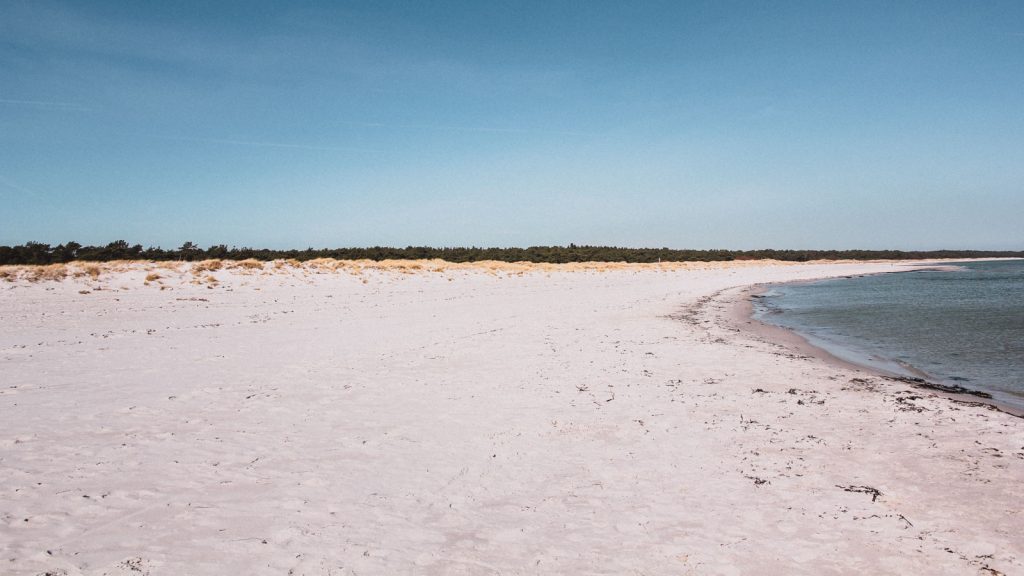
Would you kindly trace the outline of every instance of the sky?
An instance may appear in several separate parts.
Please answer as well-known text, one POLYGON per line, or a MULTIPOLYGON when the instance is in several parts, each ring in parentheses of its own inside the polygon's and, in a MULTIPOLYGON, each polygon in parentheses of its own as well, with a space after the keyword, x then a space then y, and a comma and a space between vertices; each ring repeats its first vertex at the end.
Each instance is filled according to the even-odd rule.
POLYGON ((0 245, 27 242, 102 244, 119 239, 168 249, 185 243, 288 248, 388 245, 513 246, 578 244, 684 248, 1024 249, 1024 2, 1012 1, 841 2, 615 1, 431 2, 89 1, 0 0, 0 245))

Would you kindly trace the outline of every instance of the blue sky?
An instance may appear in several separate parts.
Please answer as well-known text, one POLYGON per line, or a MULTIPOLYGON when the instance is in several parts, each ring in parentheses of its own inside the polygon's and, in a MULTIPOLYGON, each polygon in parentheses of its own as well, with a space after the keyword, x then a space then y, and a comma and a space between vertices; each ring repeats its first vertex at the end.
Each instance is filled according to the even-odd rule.
POLYGON ((68 2, 0 0, 0 245, 29 241, 103 243, 118 239, 173 248, 187 241, 266 247, 591 244, 691 248, 1024 248, 1024 3, 1018 2, 382 2, 68 2))

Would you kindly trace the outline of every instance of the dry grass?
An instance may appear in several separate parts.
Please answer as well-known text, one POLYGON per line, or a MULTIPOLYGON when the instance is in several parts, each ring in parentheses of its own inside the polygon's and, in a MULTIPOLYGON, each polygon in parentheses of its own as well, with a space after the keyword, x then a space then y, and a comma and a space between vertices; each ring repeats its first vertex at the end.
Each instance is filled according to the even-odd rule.
POLYGON ((75 263, 75 267, 71 275, 76 278, 81 278, 87 276, 94 280, 98 279, 104 267, 109 269, 108 264, 90 263, 75 263))
POLYGON ((159 272, 164 270, 180 273, 186 270, 191 272, 194 284, 219 285, 219 280, 210 273, 222 270, 235 274, 247 274, 257 271, 265 271, 269 273, 334 274, 347 273, 365 282, 368 273, 376 275, 444 274, 451 278, 452 274, 484 273, 499 278, 532 274, 628 272, 670 272, 691 270, 734 269, 762 266, 794 266, 831 263, 833 261, 815 261, 804 263, 769 260, 742 260, 718 262, 674 262, 639 264, 620 262, 590 262, 559 264, 520 262, 484 261, 468 263, 454 263, 441 260, 350 260, 318 259, 302 262, 295 259, 277 260, 267 263, 252 259, 232 262, 216 259, 193 263, 173 262, 141 262, 119 261, 103 263, 81 262, 43 266, 0 266, 0 279, 8 282, 23 281, 59 281, 67 277, 97 280, 102 276, 129 271, 146 271, 146 283, 169 277, 159 272))
POLYGON ((228 267, 232 269, 255 270, 262 270, 264 266, 263 263, 255 259, 246 259, 244 260, 232 262, 228 267))
POLYGON ((211 287, 219 285, 219 280, 214 276, 210 274, 204 276, 196 275, 191 282, 192 285, 200 286, 205 284, 211 287))
POLYGON ((43 281, 60 281, 67 277, 69 272, 68 267, 64 264, 39 265, 38 266, 30 265, 19 266, 17 265, 10 265, 0 266, 0 280, 11 282, 19 280, 25 280, 33 283, 43 281))
POLYGON ((224 265, 222 261, 218 259, 211 259, 197 262, 193 265, 191 271, 193 274, 198 275, 204 272, 210 272, 222 269, 224 265))
POLYGON ((273 265, 274 269, 281 270, 287 267, 302 269, 304 264, 296 259, 292 258, 293 259, 274 260, 273 265))
POLYGON ((67 267, 63 264, 53 264, 51 265, 35 267, 29 279, 34 282, 41 281, 59 281, 64 279, 68 275, 67 267))
POLYGON ((289 261, 291 266, 296 267, 303 267, 318 273, 327 272, 336 272, 350 265, 352 261, 337 260, 328 258, 319 258, 296 264, 295 261, 289 261))

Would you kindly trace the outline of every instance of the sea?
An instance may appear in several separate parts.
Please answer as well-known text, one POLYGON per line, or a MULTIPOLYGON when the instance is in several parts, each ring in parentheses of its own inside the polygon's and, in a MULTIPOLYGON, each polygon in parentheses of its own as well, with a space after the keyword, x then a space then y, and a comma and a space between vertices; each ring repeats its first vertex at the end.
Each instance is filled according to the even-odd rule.
POLYGON ((847 361, 897 375, 923 378, 932 382, 963 387, 992 394, 994 400, 1024 410, 1024 260, 1003 260, 944 263, 941 270, 926 269, 893 273, 847 277, 812 282, 775 285, 755 301, 755 317, 764 322, 791 329, 815 345, 847 361))

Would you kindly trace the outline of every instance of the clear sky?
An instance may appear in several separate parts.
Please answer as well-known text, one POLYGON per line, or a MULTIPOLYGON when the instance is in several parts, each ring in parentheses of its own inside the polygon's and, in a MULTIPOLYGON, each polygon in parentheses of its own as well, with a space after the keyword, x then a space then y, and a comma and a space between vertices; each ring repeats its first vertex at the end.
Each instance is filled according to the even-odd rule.
POLYGON ((519 246, 566 243, 687 248, 775 248, 1024 249, 1024 1, 838 2, 613 1, 463 2, 80 1, 0 0, 0 245, 29 241, 103 243, 118 239, 170 248, 185 242, 290 248, 383 245, 519 246))

